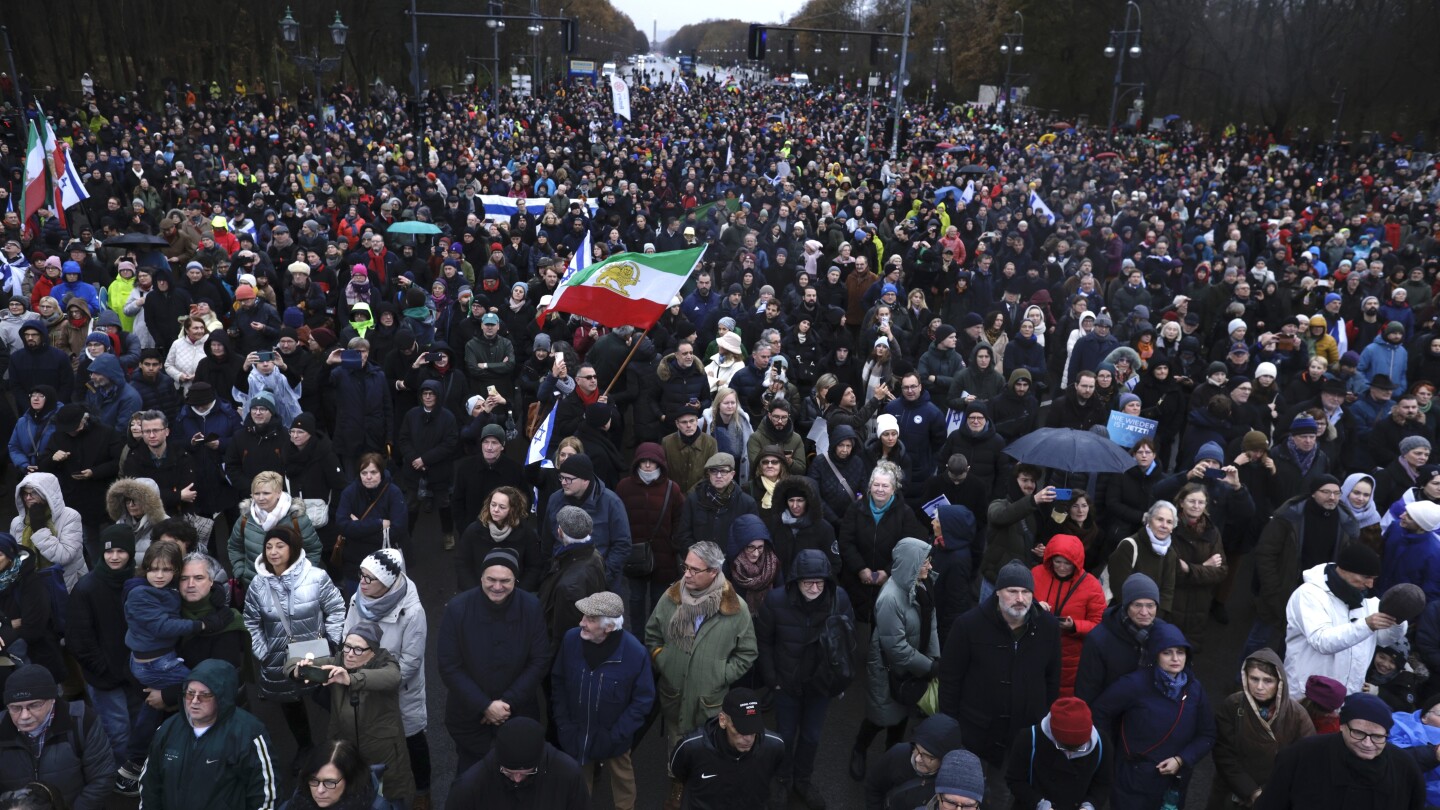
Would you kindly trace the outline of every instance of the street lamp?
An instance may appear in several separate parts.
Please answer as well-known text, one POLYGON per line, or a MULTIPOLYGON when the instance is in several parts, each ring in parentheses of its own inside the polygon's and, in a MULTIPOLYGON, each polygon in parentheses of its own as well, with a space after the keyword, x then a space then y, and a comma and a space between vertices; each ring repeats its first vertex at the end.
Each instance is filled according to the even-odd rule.
POLYGON ((341 20, 340 11, 336 12, 334 21, 328 27, 332 42, 342 53, 331 57, 321 57, 318 43, 312 46, 310 54, 304 54, 299 51, 300 25, 293 16, 289 6, 279 23, 282 42, 290 58, 300 70, 311 72, 315 83, 315 98, 317 121, 323 116, 323 93, 321 84, 323 76, 341 65, 344 49, 348 35, 348 28, 341 20))
POLYGON ((1143 82, 1123 84, 1123 73, 1126 53, 1130 58, 1137 59, 1142 55, 1141 42, 1142 25, 1141 10, 1135 0, 1127 0, 1123 29, 1118 31, 1112 30, 1104 54, 1110 58, 1116 58, 1117 64, 1112 89, 1112 98, 1107 129, 1113 132, 1122 87, 1139 87, 1143 95, 1143 82), (1134 16, 1133 29, 1131 20, 1132 12, 1134 16))
POLYGON ((931 91, 932 96, 935 93, 938 82, 938 69, 939 61, 947 51, 947 46, 946 41, 947 37, 946 24, 944 20, 940 20, 939 25, 940 30, 935 37, 932 46, 932 53, 934 57, 935 68, 932 74, 931 91))
POLYGON ((500 74, 499 45, 499 36, 505 29, 505 21, 497 17, 503 13, 503 5, 497 0, 491 0, 488 7, 491 17, 485 20, 486 27, 490 29, 492 34, 493 53, 492 62, 492 85, 491 89, 492 101, 492 109, 498 109, 499 78, 500 74))
POLYGON ((1010 96, 1010 90, 1013 78, 1012 64, 1014 56, 1024 55, 1024 17, 1020 11, 1016 9, 1013 13, 1013 30, 1002 35, 1002 42, 1000 46, 1000 52, 1006 56, 1005 76, 1002 86, 1001 102, 1008 111, 1010 96))

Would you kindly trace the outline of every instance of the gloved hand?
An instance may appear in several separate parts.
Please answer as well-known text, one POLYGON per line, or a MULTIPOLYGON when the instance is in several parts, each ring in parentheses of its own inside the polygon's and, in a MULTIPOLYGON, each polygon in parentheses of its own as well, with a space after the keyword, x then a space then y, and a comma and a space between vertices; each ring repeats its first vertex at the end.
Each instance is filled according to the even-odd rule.
POLYGON ((940 676, 941 661, 940 657, 936 656, 932 660, 931 666, 927 677, 936 678, 940 676))
POLYGON ((213 586, 207 598, 211 605, 218 611, 223 610, 227 608, 227 596, 223 588, 215 588, 213 586))
POLYGON ((33 529, 45 526, 50 517, 50 511, 47 503, 42 501, 38 501, 26 508, 27 520, 29 526, 33 529))
POLYGON ((213 611, 201 619, 202 629, 202 633, 207 635, 219 633, 230 624, 232 615, 229 609, 213 611))

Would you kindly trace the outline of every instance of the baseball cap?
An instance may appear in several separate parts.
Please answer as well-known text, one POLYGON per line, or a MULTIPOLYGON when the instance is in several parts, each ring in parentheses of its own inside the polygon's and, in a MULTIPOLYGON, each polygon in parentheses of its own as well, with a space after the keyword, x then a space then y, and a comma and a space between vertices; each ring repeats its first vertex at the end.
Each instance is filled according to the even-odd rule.
POLYGON ((765 727, 760 702, 752 690, 744 688, 734 688, 727 693, 723 701, 722 710, 738 733, 744 735, 754 735, 764 733, 765 727))

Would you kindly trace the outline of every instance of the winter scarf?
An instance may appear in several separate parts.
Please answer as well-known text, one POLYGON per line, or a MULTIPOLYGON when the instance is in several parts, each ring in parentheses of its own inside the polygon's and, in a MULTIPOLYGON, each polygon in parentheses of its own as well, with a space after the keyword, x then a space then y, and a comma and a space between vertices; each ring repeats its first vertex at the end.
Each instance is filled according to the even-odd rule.
POLYGON ((1163 557, 1169 550, 1172 543, 1173 537, 1164 539, 1163 541, 1156 537, 1148 526, 1145 529, 1153 551, 1158 555, 1163 557))
POLYGON ((762 486, 762 490, 761 497, 758 499, 760 508, 770 509, 773 503, 773 495, 778 482, 762 477, 757 479, 762 486))
POLYGON ((402 575, 397 580, 381 597, 370 599, 357 590, 356 607, 361 616, 367 621, 376 622, 388 615, 404 598, 408 590, 408 577, 402 575))
POLYGON ((571 393, 577 390, 575 380, 567 375, 564 379, 554 379, 554 385, 557 391, 563 396, 567 396, 571 393))
POLYGON ((698 493, 700 497, 701 504, 704 508, 714 511, 721 511, 727 507, 735 491, 736 487, 733 481, 721 490, 717 490, 707 481, 702 480, 698 493))
POLYGON ((775 583, 779 567, 779 558, 768 545, 755 561, 751 562, 743 550, 735 559, 731 566, 733 582, 738 589, 743 591, 752 613, 758 612, 759 604, 775 583))
POLYGON ((672 616, 668 628, 668 635, 683 652, 689 653, 693 652, 699 625, 718 612, 726 580, 723 573, 717 572, 711 584, 697 593, 693 593, 682 584, 679 588, 680 603, 672 616))
POLYGON ((1298 467, 1302 476, 1307 475, 1318 453, 1318 444, 1308 452, 1303 452, 1298 449, 1295 444, 1292 437, 1286 439, 1286 449, 1289 455, 1298 467))
POLYGON ((23 550, 17 559, 12 561, 10 565, 2 572, 0 572, 0 594, 7 592, 18 580, 23 561, 30 556, 29 552, 23 550))
POLYGON ((507 526, 502 529, 496 525, 487 521, 486 525, 492 540, 498 544, 502 544, 507 540, 514 530, 514 526, 507 526))
POLYGON ((662 472, 659 468, 650 471, 642 470, 637 470, 637 475, 641 482, 647 485, 653 484, 660 479, 662 472))
POLYGON ((887 512, 895 504, 896 498, 893 494, 889 501, 883 506, 877 506, 872 497, 867 497, 867 501, 872 518, 877 525, 881 522, 887 512))
POLYGON ((1358 525, 1361 529, 1380 523, 1381 518, 1375 506, 1373 494, 1375 481, 1372 477, 1363 473, 1355 473, 1346 478, 1342 487, 1341 505, 1357 520, 1358 525), (1349 495, 1356 485, 1362 481, 1368 481, 1372 488, 1372 496, 1365 509, 1357 510, 1349 503, 1349 495))
POLYGON ((1166 672, 1158 666, 1153 667, 1155 684, 1159 690, 1172 700, 1179 700, 1182 691, 1189 679, 1188 671, 1182 670, 1179 674, 1172 675, 1166 672))
POLYGON ((292 502, 290 493, 280 492, 276 506, 273 510, 267 512, 259 508, 257 503, 252 499, 251 504, 251 516, 263 531, 267 532, 276 526, 283 517, 289 514, 292 502))
POLYGON ((1357 610, 1363 605, 1364 592, 1347 582, 1339 575, 1337 563, 1326 564, 1325 573, 1327 584, 1333 595, 1340 599, 1346 606, 1348 610, 1357 610))

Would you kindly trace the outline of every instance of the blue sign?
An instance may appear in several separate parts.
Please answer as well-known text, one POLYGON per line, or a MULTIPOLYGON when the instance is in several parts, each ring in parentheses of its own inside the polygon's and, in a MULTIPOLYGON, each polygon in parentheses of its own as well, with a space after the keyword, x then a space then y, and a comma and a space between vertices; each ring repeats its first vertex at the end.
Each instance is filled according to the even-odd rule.
POLYGON ((1109 415, 1107 426, 1109 438, 1117 444, 1128 449, 1132 447, 1142 438, 1154 438, 1157 428, 1157 421, 1117 411, 1112 411, 1109 415))

